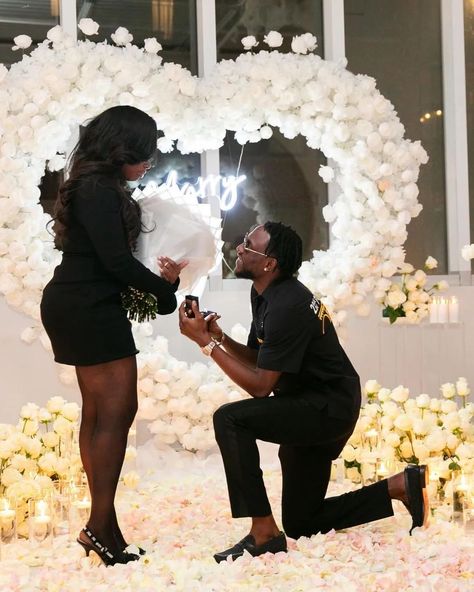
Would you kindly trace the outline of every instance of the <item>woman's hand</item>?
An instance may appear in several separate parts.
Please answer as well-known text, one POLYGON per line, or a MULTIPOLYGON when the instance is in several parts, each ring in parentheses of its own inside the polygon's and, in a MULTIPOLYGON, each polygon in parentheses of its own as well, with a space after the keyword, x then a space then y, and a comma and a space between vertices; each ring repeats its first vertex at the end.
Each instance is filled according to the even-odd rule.
POLYGON ((208 330, 208 325, 204 317, 200 312, 195 301, 191 301, 191 307, 195 317, 188 317, 185 310, 186 302, 182 303, 179 308, 179 324, 180 332, 191 340, 198 344, 202 348, 211 341, 211 336, 208 330))
POLYGON ((174 284, 177 280, 179 276, 182 269, 188 265, 188 261, 184 260, 177 263, 175 261, 168 257, 163 256, 158 258, 158 263, 161 275, 161 277, 167 281, 171 284, 174 284))

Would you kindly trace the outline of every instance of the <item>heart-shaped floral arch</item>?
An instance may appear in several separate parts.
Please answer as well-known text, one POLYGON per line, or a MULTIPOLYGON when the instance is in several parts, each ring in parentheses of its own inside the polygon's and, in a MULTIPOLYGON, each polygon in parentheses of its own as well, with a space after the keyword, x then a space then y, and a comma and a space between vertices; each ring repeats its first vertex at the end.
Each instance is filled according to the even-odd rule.
MULTIPOLYGON (((158 44, 147 44, 152 54, 129 43, 124 47, 72 40, 57 26, 39 47, 8 70, 0 65, 0 290, 10 305, 32 317, 38 325, 25 331, 23 338, 30 342, 38 333, 44 342, 48 341, 39 327, 39 305, 41 292, 59 258, 45 226, 49 219, 38 203, 40 193, 38 187, 46 167, 54 171, 65 167, 65 155, 82 122, 116 103, 133 105, 151 114, 164 134, 158 145, 162 153, 176 148, 182 153, 219 149, 228 130, 234 131, 237 141, 242 144, 270 137, 275 127, 288 139, 302 134, 311 148, 322 150, 332 165, 321 167, 319 173, 326 182, 334 180, 340 190, 337 199, 322 210, 326 221, 331 223, 331 247, 326 251, 315 251, 313 259, 302 264, 300 277, 336 314, 348 305, 364 308, 367 295, 385 291, 393 274, 403 263, 407 223, 420 212, 417 183, 420 164, 428 160, 420 143, 404 139, 404 130, 391 103, 380 94, 372 78, 348 72, 343 62, 328 62, 316 55, 264 51, 242 54, 236 59, 219 62, 209 77, 199 80, 178 64, 164 63, 156 53, 158 44)), ((170 357, 163 339, 157 338, 140 358, 141 416, 155 420, 151 430, 160 434, 161 441, 178 441, 192 450, 210 445, 208 419, 213 407, 239 395, 221 373, 202 365, 189 366, 170 357)))

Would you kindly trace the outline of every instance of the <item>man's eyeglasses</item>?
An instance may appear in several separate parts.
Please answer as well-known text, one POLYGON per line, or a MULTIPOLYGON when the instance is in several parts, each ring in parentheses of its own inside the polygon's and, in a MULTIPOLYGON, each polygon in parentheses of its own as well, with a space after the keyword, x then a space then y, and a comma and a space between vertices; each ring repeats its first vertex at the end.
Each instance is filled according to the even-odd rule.
POLYGON ((249 241, 249 233, 247 232, 244 237, 242 244, 244 249, 247 251, 260 255, 267 257, 269 256, 265 253, 260 252, 248 247, 249 241))

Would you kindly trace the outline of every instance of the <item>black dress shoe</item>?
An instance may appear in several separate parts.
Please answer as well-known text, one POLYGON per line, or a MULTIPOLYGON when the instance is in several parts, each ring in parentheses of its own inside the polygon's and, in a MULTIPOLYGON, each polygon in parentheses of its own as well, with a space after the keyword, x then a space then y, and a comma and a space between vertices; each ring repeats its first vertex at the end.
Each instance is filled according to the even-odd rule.
POLYGON ((284 533, 280 531, 280 534, 274 537, 265 543, 256 546, 254 537, 250 534, 245 537, 238 543, 232 547, 224 551, 215 554, 214 559, 219 563, 226 560, 229 556, 234 560, 244 555, 245 550, 254 557, 268 553, 287 552, 287 541, 284 533))
POLYGON ((408 501, 406 506, 412 517, 412 526, 409 532, 411 535, 414 528, 427 525, 429 517, 429 501, 426 488, 428 480, 428 467, 425 465, 408 465, 404 471, 405 485, 405 489, 408 501))

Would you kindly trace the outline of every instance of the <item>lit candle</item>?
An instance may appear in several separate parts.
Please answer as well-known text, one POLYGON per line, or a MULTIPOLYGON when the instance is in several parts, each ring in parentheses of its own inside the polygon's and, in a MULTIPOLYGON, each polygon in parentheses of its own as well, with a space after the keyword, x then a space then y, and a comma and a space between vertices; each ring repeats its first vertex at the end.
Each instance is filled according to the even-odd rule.
POLYGON ((432 300, 429 305, 429 317, 430 323, 438 323, 438 316, 439 302, 437 298, 433 296, 432 300))
POLYGON ((448 309, 449 307, 449 322, 452 323, 458 323, 459 321, 459 303, 456 297, 452 296, 449 302, 448 309))
POLYGON ((47 514, 48 508, 47 502, 43 500, 39 500, 36 505, 35 512, 35 517, 34 515, 35 522, 45 524, 49 523, 51 520, 51 515, 47 514))
POLYGON ((0 502, 0 520, 5 521, 13 519, 15 515, 15 511, 11 508, 9 502, 6 498, 2 498, 0 502))
POLYGON ((84 498, 75 502, 76 507, 79 509, 88 509, 91 507, 91 503, 90 499, 86 496, 84 496, 84 498))
POLYGON ((377 469, 377 473, 378 477, 382 478, 382 479, 386 477, 389 473, 389 471, 383 460, 381 460, 379 464, 377 469))
POLYGON ((376 429, 371 429, 366 432, 366 436, 370 448, 375 447, 377 444, 378 433, 376 429))
POLYGON ((445 298, 441 298, 439 302, 438 311, 438 322, 440 323, 444 323, 448 322, 448 299, 445 298))

